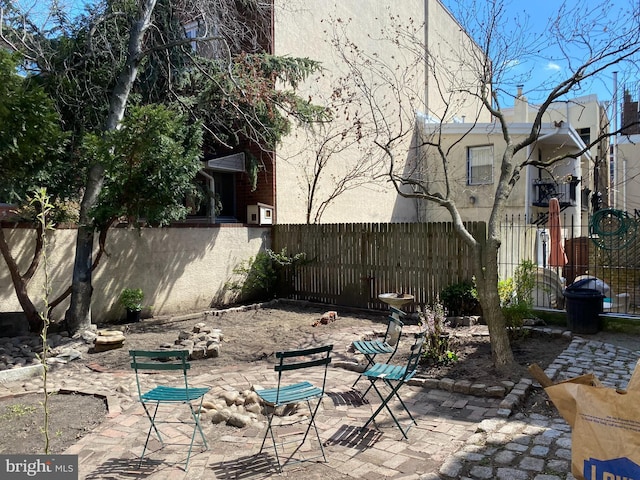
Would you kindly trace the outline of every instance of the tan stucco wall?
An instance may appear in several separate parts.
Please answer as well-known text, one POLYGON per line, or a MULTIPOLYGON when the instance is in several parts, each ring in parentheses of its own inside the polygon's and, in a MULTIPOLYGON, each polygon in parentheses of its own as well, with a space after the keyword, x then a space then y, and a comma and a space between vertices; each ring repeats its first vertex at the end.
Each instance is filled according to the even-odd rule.
MULTIPOLYGON (((210 228, 171 228, 134 230, 110 229, 106 247, 108 258, 104 257, 94 275, 92 305, 93 323, 118 319, 124 315, 124 310, 116 303, 122 288, 142 288, 145 293, 144 304, 153 306, 153 313, 157 315, 180 313, 209 308, 212 304, 231 299, 224 283, 231 279, 233 269, 241 263, 256 255, 259 250, 270 246, 270 229, 263 227, 214 227, 210 228)), ((52 299, 68 286, 71 280, 76 231, 71 229, 59 229, 52 234, 48 259, 51 282, 52 299)), ((24 269, 32 251, 33 231, 25 229, 4 229, 5 234, 15 256, 24 269)), ((4 259, 0 258, 0 312, 21 311, 4 259)), ((44 271, 42 264, 29 288, 31 298, 41 308, 44 271)), ((63 318, 67 303, 54 310, 55 318, 63 318)))
MULTIPOLYGON (((442 134, 442 147, 448 154, 449 162, 450 196, 454 201, 463 221, 489 221, 500 171, 500 163, 506 144, 496 124, 479 124, 468 133, 463 124, 456 127, 457 133, 442 134), (494 162, 493 171, 493 183, 484 185, 467 185, 467 149, 472 146, 493 145, 494 162)), ((506 204, 504 215, 532 215, 525 207, 528 184, 524 169, 506 204)), ((426 176, 430 181, 431 192, 435 187, 444 196, 446 192, 443 180, 444 176, 439 155, 434 149, 428 149, 425 154, 426 166, 426 176)), ((435 221, 450 221, 451 217, 446 209, 426 200, 422 205, 421 220, 430 222, 435 221)), ((530 155, 536 159, 541 148, 543 159, 546 154, 557 154, 567 149, 564 146, 541 144, 533 148, 530 155)), ((558 178, 573 172, 573 162, 568 160, 559 162, 554 166, 553 173, 558 178)), ((524 162, 527 153, 526 149, 516 153, 515 164, 524 162)), ((516 143, 523 136, 512 134, 513 142, 516 143)))
POLYGON ((615 208, 627 211, 630 215, 635 216, 640 213, 640 135, 632 135, 627 137, 623 136, 618 137, 617 146, 617 164, 616 166, 618 182, 614 187, 617 191, 615 208))
POLYGON ((429 0, 425 1, 427 16, 427 48, 430 55, 427 80, 427 105, 422 111, 444 122, 475 120, 479 122, 491 122, 491 116, 475 95, 480 95, 478 78, 485 67, 482 62, 483 56, 476 43, 467 35, 462 26, 451 13, 439 0, 429 0))
MULTIPOLYGON (((590 141, 594 141, 602 131, 608 131, 608 117, 604 108, 595 94, 573 98, 565 102, 556 102, 551 104, 543 116, 542 123, 567 122, 576 130, 590 128, 590 141)), ((604 162, 607 166, 602 166, 602 171, 608 172, 608 163, 607 146, 609 142, 605 141, 600 146, 595 145, 590 149, 591 157, 583 156, 581 163, 581 172, 582 182, 579 188, 588 188, 591 192, 599 190, 594 184, 594 170, 596 161, 604 162)), ((507 122, 533 122, 538 111, 536 105, 529 105, 525 97, 517 97, 514 102, 515 107, 503 110, 507 122)), ((608 177, 600 179, 601 186, 608 190, 609 182, 608 177)))
MULTIPOLYGON (((444 55, 453 55, 452 45, 469 47, 469 40, 455 20, 437 0, 406 0, 401 2, 386 0, 354 0, 311 2, 307 0, 277 0, 274 17, 274 54, 310 58, 322 62, 323 71, 300 87, 300 93, 317 104, 328 105, 332 94, 340 85, 337 79, 347 72, 347 67, 330 41, 335 27, 344 28, 349 39, 368 55, 374 56, 389 66, 400 65, 399 72, 409 65, 411 76, 401 78, 404 95, 400 101, 393 100, 393 93, 378 85, 375 95, 378 106, 385 104, 378 126, 379 140, 385 141, 389 136, 385 128, 389 126, 392 133, 402 131, 405 135, 396 142, 393 148, 396 171, 407 174, 414 166, 414 140, 410 126, 414 126, 416 113, 442 111, 442 100, 431 78, 433 69, 422 55, 408 55, 408 51, 381 39, 383 30, 392 31, 394 24, 412 24, 417 27, 415 36, 421 44, 429 43, 444 63, 444 55)), ((319 198, 324 199, 350 166, 362 159, 375 164, 372 173, 378 177, 356 188, 349 189, 332 201, 321 219, 322 223, 363 221, 382 222, 416 221, 418 217, 417 203, 399 196, 384 175, 390 163, 373 143, 373 137, 366 137, 361 143, 333 154, 319 185, 319 198)), ((305 223, 307 201, 306 182, 310 179, 318 138, 313 138, 298 127, 276 148, 276 202, 279 223, 305 223)), ((336 132, 346 123, 343 118, 353 119, 356 111, 367 121, 368 112, 365 105, 355 102, 342 109, 331 128, 336 132)), ((478 103, 466 96, 466 102, 457 97, 448 117, 473 117, 478 103)), ((459 70, 452 71, 453 59, 449 58, 446 66, 447 76, 439 79, 441 89, 454 79, 464 77, 459 70)), ((376 79, 372 69, 363 71, 369 82, 376 79)))

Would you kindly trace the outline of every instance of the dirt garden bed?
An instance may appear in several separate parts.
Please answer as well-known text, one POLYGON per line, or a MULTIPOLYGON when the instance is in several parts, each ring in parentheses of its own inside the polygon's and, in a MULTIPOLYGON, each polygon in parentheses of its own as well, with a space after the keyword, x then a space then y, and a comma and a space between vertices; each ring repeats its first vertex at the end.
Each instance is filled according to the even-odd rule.
MULTIPOLYGON (((149 319, 136 323, 120 325, 109 327, 124 329, 126 337, 125 348, 96 353, 88 353, 81 362, 97 364, 108 369, 129 369, 128 349, 142 348, 153 349, 164 343, 173 343, 181 331, 188 331, 197 323, 203 321, 215 328, 220 329, 224 337, 219 357, 191 362, 194 373, 201 369, 260 362, 272 364, 274 353, 278 350, 296 348, 303 344, 321 343, 324 338, 333 336, 334 332, 350 329, 354 331, 353 340, 359 338, 360 332, 383 331, 386 326, 387 313, 337 310, 337 320, 324 324, 317 324, 328 308, 310 305, 291 303, 282 303, 266 308, 232 311, 214 316, 165 319, 149 319)), ((526 366, 533 361, 546 366, 568 345, 569 339, 534 333, 522 335, 513 339, 512 344, 518 366, 514 370, 500 373, 493 368, 488 334, 485 326, 461 327, 447 328, 451 335, 450 348, 458 355, 458 361, 443 365, 422 367, 420 374, 436 378, 466 378, 482 383, 492 383, 498 379, 519 380, 526 372, 526 366)), ((338 349, 333 354, 340 359, 356 359, 351 352, 338 349)), ((400 345, 407 347, 411 342, 404 339, 400 345)))

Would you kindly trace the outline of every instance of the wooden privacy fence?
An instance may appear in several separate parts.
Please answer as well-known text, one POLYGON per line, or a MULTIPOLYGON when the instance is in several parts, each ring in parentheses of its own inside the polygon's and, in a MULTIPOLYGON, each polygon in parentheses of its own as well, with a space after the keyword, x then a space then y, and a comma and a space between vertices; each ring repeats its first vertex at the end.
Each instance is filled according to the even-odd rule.
MULTIPOLYGON (((473 278, 473 269, 470 249, 454 231, 452 223, 387 223, 381 224, 362 223, 358 224, 320 224, 274 225, 272 233, 272 246, 274 251, 281 252, 285 248, 288 255, 304 253, 308 262, 286 271, 284 281, 290 290, 286 294, 291 298, 352 307, 381 309, 387 306, 376 298, 380 293, 399 292, 413 294, 418 305, 430 304, 439 292, 447 286, 473 278)), ((484 242, 486 238, 486 224, 482 222, 471 222, 464 224, 474 237, 484 242)))

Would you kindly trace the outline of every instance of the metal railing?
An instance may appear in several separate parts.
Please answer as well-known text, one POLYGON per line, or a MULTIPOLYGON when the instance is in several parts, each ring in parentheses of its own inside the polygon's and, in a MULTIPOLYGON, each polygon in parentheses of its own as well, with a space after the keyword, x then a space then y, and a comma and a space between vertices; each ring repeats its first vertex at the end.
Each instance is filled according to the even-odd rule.
POLYGON ((635 229, 629 229, 627 241, 622 243, 618 235, 614 241, 608 241, 603 233, 591 228, 589 235, 576 237, 571 234, 575 220, 571 215, 561 214, 563 238, 561 243, 566 253, 566 263, 562 265, 553 265, 548 262, 552 247, 548 234, 548 223, 531 223, 523 216, 510 216, 505 218, 501 225, 502 246, 500 250, 499 267, 500 276, 504 279, 513 277, 517 268, 525 259, 537 265, 533 298, 534 306, 541 308, 564 309, 563 289, 578 280, 593 276, 596 280, 590 286, 596 285, 605 294, 604 312, 631 315, 640 315, 640 241, 636 238, 635 229))

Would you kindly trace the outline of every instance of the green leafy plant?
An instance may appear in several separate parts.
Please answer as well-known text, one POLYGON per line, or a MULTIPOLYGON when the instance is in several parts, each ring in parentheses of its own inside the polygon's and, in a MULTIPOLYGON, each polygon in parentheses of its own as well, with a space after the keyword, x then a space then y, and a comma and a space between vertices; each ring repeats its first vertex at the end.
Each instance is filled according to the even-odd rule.
POLYGON ((35 407, 22 404, 18 403, 10 406, 6 406, 6 412, 2 416, 3 419, 8 419, 17 418, 32 414, 36 411, 35 407))
POLYGON ((511 303, 515 293, 514 283, 513 278, 503 279, 498 281, 498 292, 500 300, 500 306, 503 308, 511 303))
POLYGON ((515 270, 514 277, 499 281, 498 290, 502 312, 505 317, 508 329, 516 329, 522 326, 524 319, 530 317, 533 313, 533 300, 532 296, 535 285, 535 275, 536 265, 532 262, 528 260, 524 260, 515 270))
POLYGON ((242 263, 232 271, 238 278, 226 283, 227 288, 238 293, 243 301, 269 299, 277 296, 281 282, 283 269, 292 268, 306 260, 306 254, 300 253, 292 256, 288 256, 285 248, 279 253, 268 249, 260 252, 254 257, 249 258, 246 262, 242 263))
POLYGON ((442 290, 440 297, 441 301, 449 315, 456 316, 472 315, 476 313, 479 306, 478 295, 473 281, 464 281, 449 286, 442 290))
POLYGON ((138 289, 124 288, 119 297, 118 302, 126 309, 130 311, 141 311, 143 308, 143 304, 144 294, 142 289, 138 289))
POLYGON ((425 344, 422 356, 422 362, 428 364, 434 364, 438 365, 447 364, 458 360, 458 356, 450 347, 450 338, 448 333, 444 331, 444 325, 446 321, 446 316, 445 309, 439 298, 437 298, 431 307, 426 306, 418 312, 420 319, 420 325, 426 331, 425 344))

